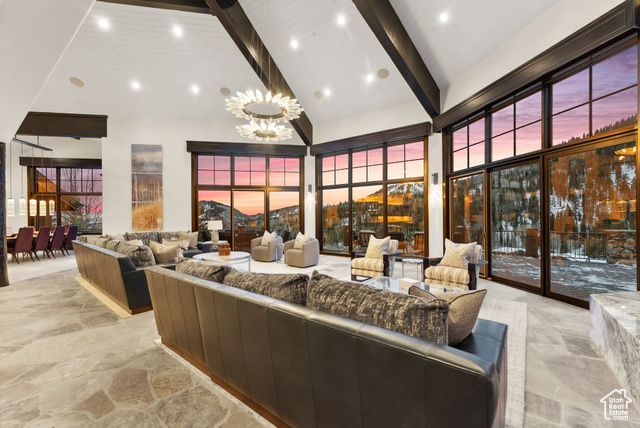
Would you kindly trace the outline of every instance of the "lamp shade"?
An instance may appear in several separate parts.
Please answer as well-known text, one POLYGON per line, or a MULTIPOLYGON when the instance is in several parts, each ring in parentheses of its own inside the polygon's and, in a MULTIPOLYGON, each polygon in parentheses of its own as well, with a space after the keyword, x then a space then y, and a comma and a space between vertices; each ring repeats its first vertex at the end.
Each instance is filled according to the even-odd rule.
POLYGON ((209 221, 207 225, 209 231, 210 230, 222 230, 223 228, 223 222, 220 220, 212 220, 214 221, 209 221))

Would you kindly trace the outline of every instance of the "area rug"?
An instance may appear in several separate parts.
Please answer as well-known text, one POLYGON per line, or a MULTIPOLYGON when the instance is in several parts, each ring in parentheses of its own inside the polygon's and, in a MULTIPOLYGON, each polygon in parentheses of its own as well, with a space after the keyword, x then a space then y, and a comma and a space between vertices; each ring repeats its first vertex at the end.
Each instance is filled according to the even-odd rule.
POLYGON ((525 390, 525 374, 527 319, 527 304, 522 302, 489 299, 485 299, 478 317, 485 319, 502 323, 508 325, 508 370, 507 387, 506 426, 510 428, 519 428, 524 426, 525 390))

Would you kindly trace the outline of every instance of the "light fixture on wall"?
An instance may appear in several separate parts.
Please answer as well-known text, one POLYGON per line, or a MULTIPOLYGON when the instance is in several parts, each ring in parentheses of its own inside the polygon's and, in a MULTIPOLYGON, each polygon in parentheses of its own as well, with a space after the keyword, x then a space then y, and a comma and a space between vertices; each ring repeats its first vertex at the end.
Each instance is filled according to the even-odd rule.
POLYGON ((438 183, 438 173, 433 173, 432 176, 432 184, 437 185, 438 183))
POLYGON ((9 152, 9 181, 8 179, 9 185, 9 193, 10 195, 7 201, 7 217, 15 217, 15 202, 12 196, 12 147, 13 141, 10 141, 9 152))
POLYGON ((34 199, 30 199, 29 202, 29 215, 33 217, 37 216, 37 201, 34 199))
POLYGON ((47 204, 45 200, 40 200, 39 203, 39 213, 41 217, 46 216, 47 214, 47 204))

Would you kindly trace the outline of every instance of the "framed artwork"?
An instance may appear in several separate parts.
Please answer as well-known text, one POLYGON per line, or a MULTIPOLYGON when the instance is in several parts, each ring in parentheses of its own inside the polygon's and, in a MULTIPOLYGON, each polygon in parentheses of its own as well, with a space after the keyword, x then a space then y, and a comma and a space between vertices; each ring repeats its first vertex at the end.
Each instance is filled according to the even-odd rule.
POLYGON ((162 145, 152 145, 132 144, 131 162, 132 178, 132 231, 143 231, 162 230, 163 210, 162 145))

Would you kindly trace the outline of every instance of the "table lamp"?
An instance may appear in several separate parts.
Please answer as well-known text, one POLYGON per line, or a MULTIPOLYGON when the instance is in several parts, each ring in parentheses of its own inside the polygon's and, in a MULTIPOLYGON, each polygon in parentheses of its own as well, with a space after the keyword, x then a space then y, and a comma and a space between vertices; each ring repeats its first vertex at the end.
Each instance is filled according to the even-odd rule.
POLYGON ((207 227, 209 228, 207 229, 211 231, 211 239, 214 243, 219 241, 219 236, 218 231, 223 229, 223 224, 221 220, 213 220, 208 222, 207 227))

